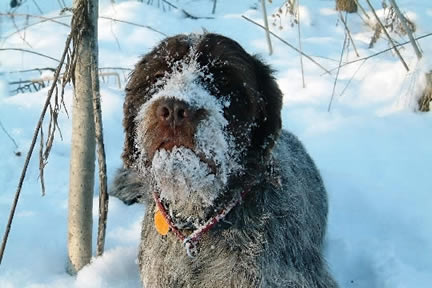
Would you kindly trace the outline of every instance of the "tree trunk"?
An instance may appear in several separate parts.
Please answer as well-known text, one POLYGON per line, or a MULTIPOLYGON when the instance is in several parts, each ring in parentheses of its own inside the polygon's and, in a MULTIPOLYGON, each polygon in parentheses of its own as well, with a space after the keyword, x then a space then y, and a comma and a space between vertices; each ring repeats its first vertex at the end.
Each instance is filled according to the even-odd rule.
POLYGON ((336 10, 340 11, 344 11, 349 13, 353 13, 357 12, 357 5, 355 0, 336 0, 336 10))
POLYGON ((432 71, 431 71, 425 75, 426 79, 426 83, 427 83, 424 91, 418 102, 419 106, 419 111, 424 112, 426 112, 431 111, 432 107, 432 71))
POLYGON ((91 261, 92 252, 92 212, 94 179, 95 161, 95 131, 94 124, 92 79, 91 75, 92 43, 97 27, 97 19, 94 19, 94 9, 98 9, 98 4, 97 0, 74 0, 74 14, 78 17, 83 17, 82 27, 74 27, 81 30, 82 34, 76 46, 77 60, 75 69, 75 73, 72 124, 72 134, 71 149, 69 198, 68 241, 69 273, 74 274, 91 261), (77 15, 77 13, 83 13, 87 15, 77 15), (80 7, 84 7, 84 9, 77 9, 80 7))

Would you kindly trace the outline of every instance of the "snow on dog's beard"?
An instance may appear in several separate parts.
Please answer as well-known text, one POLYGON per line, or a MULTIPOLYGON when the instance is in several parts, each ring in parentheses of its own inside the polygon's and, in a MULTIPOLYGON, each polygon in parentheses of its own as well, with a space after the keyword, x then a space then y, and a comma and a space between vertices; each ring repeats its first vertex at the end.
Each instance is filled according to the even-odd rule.
POLYGON ((183 147, 175 147, 170 151, 163 149, 156 151, 152 159, 147 159, 147 151, 141 151, 139 169, 141 173, 152 176, 159 189, 160 197, 168 203, 170 208, 185 217, 190 216, 202 216, 203 210, 213 204, 215 199, 222 193, 230 175, 239 173, 242 169, 238 162, 240 151, 235 147, 233 138, 226 129, 228 123, 223 114, 223 109, 229 102, 216 99, 198 80, 199 77, 212 77, 204 72, 193 59, 188 63, 178 63, 171 74, 165 76, 161 83, 156 83, 155 87, 161 87, 148 102, 143 105, 136 119, 138 125, 137 138, 137 144, 142 150, 144 146, 139 143, 144 143, 147 132, 147 124, 150 120, 148 111, 155 101, 168 96, 185 102, 195 109, 206 109, 206 118, 199 123, 194 136, 195 146, 193 150, 183 147), (216 168, 214 172, 206 163, 206 159, 211 161, 216 168), (151 164, 148 168, 143 164, 150 160, 151 164))

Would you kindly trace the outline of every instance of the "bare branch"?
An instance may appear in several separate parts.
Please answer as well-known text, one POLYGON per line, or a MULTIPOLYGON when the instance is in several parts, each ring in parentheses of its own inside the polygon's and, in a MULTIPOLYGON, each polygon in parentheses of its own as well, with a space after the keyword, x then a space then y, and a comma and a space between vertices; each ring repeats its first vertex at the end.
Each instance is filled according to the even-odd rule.
POLYGON ((71 15, 62 15, 51 17, 47 17, 39 15, 28 14, 22 13, 4 13, 0 12, 0 16, 15 17, 20 17, 37 18, 42 20, 44 21, 34 23, 31 25, 38 24, 48 21, 53 22, 55 22, 54 23, 62 25, 66 27, 70 27, 70 25, 56 20, 57 19, 71 17, 71 15))
MULTIPOLYGON (((339 68, 336 73, 336 78, 335 76, 334 83, 332 93, 328 108, 328 112, 330 112, 336 88, 336 86, 340 70, 339 68)), ((339 62, 339 66, 340 68, 341 64, 345 50, 346 47, 348 43, 347 40, 347 32, 345 32, 345 34, 343 46, 340 57, 339 62)))
POLYGON ((178 7, 170 2, 166 0, 163 0, 161 1, 167 4, 171 7, 180 11, 188 18, 195 20, 202 19, 214 19, 214 17, 199 16, 195 16, 191 14, 185 10, 181 8, 178 7))
MULTIPOLYGON (((5 231, 0 249, 0 264, 1 264, 6 246, 9 234, 11 229, 13 218, 15 214, 16 209, 28 167, 37 139, 40 130, 47 110, 50 103, 53 92, 56 86, 56 81, 54 81, 49 91, 43 108, 38 122, 36 126, 30 147, 26 157, 25 163, 21 174, 15 195, 10 212, 7 225, 5 231)), ((58 79, 61 69, 65 60, 72 37, 72 33, 71 32, 66 40, 65 48, 60 61, 56 60, 59 64, 56 70, 55 75, 58 79)))
POLYGON ((213 3, 212 14, 215 14, 217 2, 217 0, 213 0, 213 3))
POLYGON ((2 123, 0 119, 0 127, 7 136, 13 143, 17 150, 19 148, 16 141, 14 139, 8 132, 2 123))
MULTIPOLYGON (((344 63, 339 66, 332 69, 329 71, 333 71, 337 69, 345 66, 351 64, 355 63, 360 61, 367 60, 374 57, 387 52, 394 49, 393 48, 393 47, 386 49, 368 56, 344 63)), ((432 36, 432 33, 429 33, 424 35, 415 38, 416 41, 427 37, 432 36)), ((398 47, 403 46, 410 43, 410 41, 406 41, 406 42, 398 44, 395 46, 398 47)))
MULTIPOLYGON (((329 71, 316 61, 308 55, 303 52, 285 40, 280 37, 276 34, 271 31, 269 31, 271 35, 272 35, 283 43, 285 44, 308 59, 319 67, 323 70, 328 74, 331 74, 331 72, 329 71)), ((242 14, 242 18, 262 28, 263 29, 265 29, 265 27, 251 19, 243 15, 242 14)))
POLYGON ((366 17, 368 19, 370 19, 370 17, 363 7, 360 4, 358 0, 354 0, 355 4, 356 2, 357 7, 359 7, 362 12, 366 17))
MULTIPOLYGON (((339 15, 342 22, 345 28, 345 30, 352 45, 357 56, 357 57, 361 57, 360 56, 358 52, 352 37, 349 29, 347 23, 346 19, 345 20, 340 10, 339 12, 339 15)), ((347 12, 346 14, 346 18, 347 18, 347 12)))
POLYGON ((139 27, 146 28, 152 31, 162 35, 166 37, 168 36, 168 35, 151 27, 152 26, 144 25, 128 21, 117 19, 105 16, 99 16, 100 19, 104 19, 127 24, 139 27))
POLYGON ((61 61, 50 56, 37 52, 30 50, 19 48, 0 48, 0 51, 19 51, 33 54, 46 58, 50 59, 57 62, 59 62, 61 61))
MULTIPOLYGON (((91 41, 91 57, 90 62, 91 68, 91 87, 93 95, 92 94, 93 101, 95 136, 97 148, 97 155, 99 178, 99 216, 96 253, 97 256, 101 256, 104 252, 106 228, 107 222, 109 198, 107 190, 107 177, 106 158, 103 134, 103 128, 101 104, 100 85, 99 85, 98 54, 97 29, 96 29, 95 34, 91 41)), ((98 15, 98 9, 94 9, 93 12, 96 19, 98 15)), ((117 75, 119 87, 120 85, 120 78, 117 73, 113 73, 117 75)), ((103 72, 108 75, 114 74, 109 72, 103 72)))
POLYGON ((422 58, 422 54, 414 39, 411 28, 409 26, 407 23, 407 21, 403 14, 401 12, 398 6, 395 1, 396 0, 390 0, 391 3, 396 13, 400 20, 403 27, 406 31, 417 57, 420 60, 422 58))
POLYGON ((45 196, 45 189, 44 174, 44 170, 45 162, 43 156, 43 151, 44 143, 43 138, 44 140, 44 135, 42 126, 41 125, 40 134, 40 140, 39 159, 39 170, 40 174, 39 176, 41 185, 42 195, 43 196, 45 196))
POLYGON ((369 0, 366 0, 369 6, 377 21, 383 30, 391 44, 393 49, 394 49, 400 60, 403 65, 408 72, 409 70, 409 68, 405 61, 398 50, 396 45, 383 24, 376 13, 375 9, 374 9, 369 0))
MULTIPOLYGON (((296 1, 297 17, 298 36, 299 46, 299 50, 302 51, 301 32, 300 19, 299 0, 296 1)), ((302 76, 302 87, 304 88, 306 87, 305 83, 305 79, 303 61, 302 55, 300 52, 300 61, 302 76)))
POLYGON ((269 55, 272 55, 273 52, 272 45, 270 37, 270 33, 267 16, 265 1, 267 0, 261 0, 263 15, 265 30, 266 34, 266 38, 268 46, 269 51, 269 55))

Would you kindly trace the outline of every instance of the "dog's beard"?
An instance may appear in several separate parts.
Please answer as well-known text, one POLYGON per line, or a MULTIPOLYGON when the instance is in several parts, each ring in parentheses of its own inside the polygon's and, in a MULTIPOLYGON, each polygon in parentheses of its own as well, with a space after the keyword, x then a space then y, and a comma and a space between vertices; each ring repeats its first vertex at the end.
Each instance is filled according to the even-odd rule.
POLYGON ((242 167, 239 160, 243 149, 239 149, 234 143, 234 139, 227 130, 228 122, 225 118, 223 109, 231 104, 222 98, 218 99, 207 90, 198 79, 198 76, 205 74, 193 58, 190 63, 177 63, 181 69, 175 70, 161 81, 161 88, 153 95, 151 100, 142 106, 137 116, 137 146, 141 148, 140 158, 138 167, 143 175, 151 175, 157 186, 161 199, 166 200, 170 209, 187 217, 203 213, 204 209, 213 206, 215 201, 223 192, 231 175, 241 173, 242 167), (167 96, 185 102, 194 109, 204 109, 206 113, 206 118, 200 122, 196 129, 194 137, 194 150, 183 147, 175 147, 170 151, 162 149, 155 152, 152 159, 147 158, 146 144, 147 140, 153 141, 152 137, 153 133, 150 130, 153 114, 149 112, 154 102, 167 96), (145 163, 152 163, 146 167, 145 163))
POLYGON ((174 147, 171 151, 161 150, 156 152, 152 161, 151 171, 156 183, 160 189, 160 197, 168 202, 171 208, 179 212, 191 212, 201 207, 206 207, 211 206, 218 195, 224 184, 211 170, 208 165, 201 160, 192 150, 182 147, 174 147))
POLYGON ((230 176, 241 172, 241 167, 238 163, 238 156, 235 152, 234 145, 231 137, 224 131, 223 127, 216 117, 210 117, 201 122, 196 131, 195 140, 196 146, 194 150, 183 147, 174 147, 170 152, 163 149, 156 151, 151 162, 151 166, 147 168, 155 181, 160 194, 160 198, 166 201, 169 205, 170 209, 187 217, 192 216, 202 217, 206 208, 213 206, 215 201, 224 191, 230 176))

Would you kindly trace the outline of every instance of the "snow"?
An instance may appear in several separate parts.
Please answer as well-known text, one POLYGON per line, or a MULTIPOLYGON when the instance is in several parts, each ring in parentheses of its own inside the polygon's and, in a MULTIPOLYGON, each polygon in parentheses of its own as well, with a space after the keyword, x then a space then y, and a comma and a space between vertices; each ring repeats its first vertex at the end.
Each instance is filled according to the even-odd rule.
MULTIPOLYGON (((400 287, 428 288, 432 280, 432 221, 430 216, 432 197, 430 166, 432 158, 432 117, 430 113, 412 112, 424 83, 423 73, 431 69, 432 38, 419 40, 425 58, 418 62, 411 46, 407 45, 400 50, 411 71, 406 71, 392 51, 367 60, 348 65, 341 69, 331 110, 327 111, 334 83, 335 69, 331 76, 303 57, 306 87, 302 88, 299 54, 273 37, 274 55, 268 56, 264 31, 241 18, 243 14, 263 24, 258 2, 219 0, 214 19, 191 20, 175 9, 164 9, 133 1, 102 1, 100 5, 100 15, 151 26, 166 34, 200 32, 204 29, 234 38, 250 53, 258 53, 277 70, 276 78, 284 94, 282 115, 284 128, 291 130, 301 139, 319 167, 329 194, 330 209, 325 256, 333 274, 341 287, 389 288, 400 287)), ((32 157, 3 261, 0 267, 0 288, 32 287, 140 287, 136 258, 140 234, 140 220, 144 214, 144 207, 138 205, 127 207, 116 199, 111 199, 105 253, 102 257, 96 258, 75 277, 66 274, 67 204, 71 119, 62 111, 59 121, 63 139, 57 135, 45 173, 47 194, 41 197, 37 154, 32 157)), ((47 87, 38 92, 9 95, 7 82, 40 77, 38 72, 8 73, 19 70, 56 66, 55 61, 31 54, 15 51, 0 51, 0 122, 17 143, 18 147, 0 130, 0 215, 0 233, 3 234, 12 200, 34 129, 47 93, 47 87)), ((337 67, 344 38, 344 28, 333 9, 333 1, 310 0, 301 2, 302 46, 304 51, 329 70, 337 67)), ((163 39, 162 35, 144 28, 104 19, 99 19, 100 67, 115 67, 132 68, 139 58, 163 39)), ((121 164, 120 156, 123 142, 122 117, 123 90, 108 76, 101 84, 102 104, 109 178, 121 164)), ((65 26, 47 21, 0 40, 0 48, 20 48, 33 50, 59 59, 68 30, 65 26)), ((358 52, 363 57, 388 48, 388 42, 382 37, 372 49, 367 49, 373 32, 357 15, 349 15, 348 20, 358 52)), ((397 3, 417 24, 416 36, 429 33, 432 11, 429 0, 401 0, 397 3)), ((175 2, 196 16, 211 16, 212 1, 183 0, 175 2)), ((297 27, 290 27, 290 18, 282 18, 283 30, 273 27, 273 31, 295 46, 299 45, 297 27)), ((59 1, 44 1, 40 6, 45 16, 59 16, 59 1)), ((16 31, 9 18, 2 17, 0 34, 4 37, 16 31)), ((15 12, 41 15, 33 1, 27 1, 15 12)), ((39 20, 16 17, 15 22, 19 27, 39 20)), ((273 1, 266 9, 272 13, 281 5, 282 1, 273 1)), ((357 59, 350 45, 348 56, 343 57, 343 62, 357 59)), ((70 114, 71 88, 66 89, 65 99, 70 114)), ((109 70, 119 74, 123 86, 127 71, 109 70)), ((1 12, 9 12, 8 1, 1 1, 1 12)), ((97 223, 97 200, 95 194, 93 223, 97 223)), ((399 43, 407 39, 392 34, 399 43)), ((67 24, 71 17, 56 19, 67 24)), ((381 1, 372 1, 375 7, 380 7, 381 1)))

